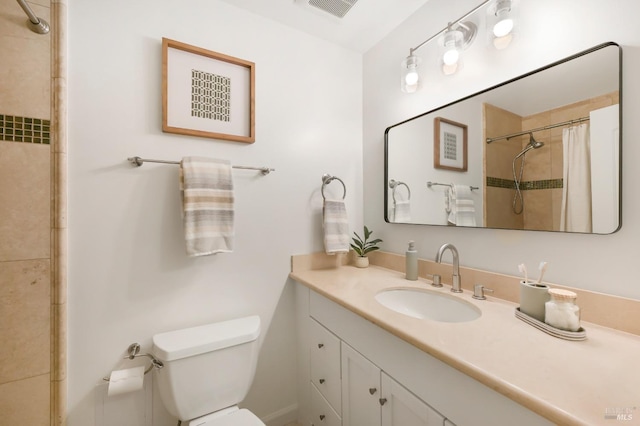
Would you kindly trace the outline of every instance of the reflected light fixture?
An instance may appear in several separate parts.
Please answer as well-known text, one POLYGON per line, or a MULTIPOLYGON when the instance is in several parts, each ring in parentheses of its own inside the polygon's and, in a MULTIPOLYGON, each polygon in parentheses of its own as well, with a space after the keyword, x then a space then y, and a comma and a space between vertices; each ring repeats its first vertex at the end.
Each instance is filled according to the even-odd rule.
POLYGON ((512 8, 514 0, 485 0, 457 20, 451 22, 444 28, 415 47, 409 49, 409 55, 401 62, 401 88, 403 92, 414 93, 422 87, 422 79, 420 66, 422 61, 414 52, 434 39, 439 37, 440 49, 440 66, 443 74, 450 75, 462 68, 462 51, 472 44, 477 34, 477 25, 470 21, 465 21, 468 17, 487 4, 492 2, 491 11, 491 17, 487 16, 487 27, 491 23, 492 39, 496 48, 505 48, 510 42, 514 25, 512 8))

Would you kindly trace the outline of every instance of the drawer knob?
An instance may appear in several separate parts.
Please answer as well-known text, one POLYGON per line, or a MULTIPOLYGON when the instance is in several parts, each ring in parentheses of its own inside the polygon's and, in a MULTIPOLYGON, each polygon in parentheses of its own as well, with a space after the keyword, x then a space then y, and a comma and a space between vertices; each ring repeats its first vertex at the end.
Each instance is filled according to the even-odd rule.
POLYGON ((387 399, 385 398, 381 398, 380 397, 379 402, 382 407, 387 401, 387 399))
POLYGON ((319 383, 322 384, 325 382, 325 379, 319 379, 319 383))
POLYGON ((321 421, 323 421, 325 417, 325 415, 320 415, 319 417, 321 421))
POLYGON ((317 345, 319 349, 323 348, 324 346, 324 344, 322 343, 320 343, 317 345))
POLYGON ((369 391, 371 395, 374 395, 377 391, 377 389, 375 388, 369 388, 369 391))

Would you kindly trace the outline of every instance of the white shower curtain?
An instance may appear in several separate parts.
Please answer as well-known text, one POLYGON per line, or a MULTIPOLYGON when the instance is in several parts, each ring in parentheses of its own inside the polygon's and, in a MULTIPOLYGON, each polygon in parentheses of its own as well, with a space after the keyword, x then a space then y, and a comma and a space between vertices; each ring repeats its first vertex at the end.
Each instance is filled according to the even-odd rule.
POLYGON ((560 226, 560 231, 579 232, 592 232, 591 177, 589 127, 588 123, 563 129, 563 191, 560 226))

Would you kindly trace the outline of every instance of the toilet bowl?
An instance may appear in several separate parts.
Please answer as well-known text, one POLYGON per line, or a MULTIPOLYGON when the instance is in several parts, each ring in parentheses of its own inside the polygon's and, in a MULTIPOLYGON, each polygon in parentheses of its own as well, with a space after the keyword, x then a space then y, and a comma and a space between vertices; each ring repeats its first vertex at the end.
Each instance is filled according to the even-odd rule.
POLYGON ((164 364, 163 368, 154 370, 155 384, 165 408, 185 425, 192 426, 264 426, 263 422, 247 409, 241 409, 237 406, 246 396, 254 377, 258 356, 257 339, 260 333, 260 318, 255 316, 241 318, 153 335, 153 355, 164 364))

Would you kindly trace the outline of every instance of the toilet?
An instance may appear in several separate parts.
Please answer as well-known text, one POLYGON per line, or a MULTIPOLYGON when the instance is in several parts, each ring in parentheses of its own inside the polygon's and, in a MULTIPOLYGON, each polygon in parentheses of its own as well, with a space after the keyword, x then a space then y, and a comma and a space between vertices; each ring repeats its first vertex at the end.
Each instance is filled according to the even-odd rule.
POLYGON ((260 319, 257 315, 153 335, 153 355, 163 363, 163 367, 155 370, 155 382, 164 406, 169 412, 180 420, 182 426, 264 426, 263 422, 250 411, 237 406, 246 396, 254 377, 258 356, 257 339, 260 333, 260 319))

